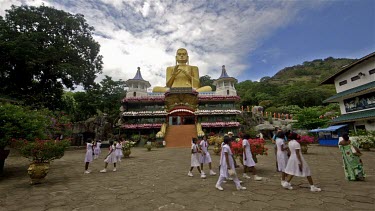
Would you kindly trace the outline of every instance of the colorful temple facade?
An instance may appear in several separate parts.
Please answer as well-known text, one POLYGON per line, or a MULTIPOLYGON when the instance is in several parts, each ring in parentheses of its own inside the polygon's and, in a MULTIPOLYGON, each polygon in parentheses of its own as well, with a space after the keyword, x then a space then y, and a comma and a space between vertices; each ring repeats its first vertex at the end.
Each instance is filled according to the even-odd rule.
POLYGON ((240 99, 234 86, 238 79, 228 76, 224 65, 222 69, 220 77, 213 82, 216 87, 216 91, 208 91, 198 92, 194 87, 169 87, 166 92, 148 92, 147 89, 151 87, 150 83, 143 78, 139 67, 134 78, 126 81, 128 88, 126 97, 122 100, 120 128, 122 133, 130 137, 133 135, 142 135, 154 137, 165 142, 167 147, 184 147, 191 146, 191 138, 215 133, 219 133, 223 134, 229 131, 236 133, 240 126, 238 115, 242 113, 237 108, 236 104, 240 99))

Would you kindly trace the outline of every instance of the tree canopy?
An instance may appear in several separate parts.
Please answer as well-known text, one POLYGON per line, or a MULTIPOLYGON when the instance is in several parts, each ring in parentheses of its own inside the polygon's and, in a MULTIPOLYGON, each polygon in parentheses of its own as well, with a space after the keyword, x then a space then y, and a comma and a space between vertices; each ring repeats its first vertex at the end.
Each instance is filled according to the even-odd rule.
POLYGON ((0 64, 0 95, 22 100, 27 104, 35 106, 43 106, 55 109, 59 106, 63 93, 63 88, 73 89, 78 85, 82 86, 87 90, 93 88, 96 75, 101 73, 102 67, 102 57, 99 53, 100 47, 98 43, 93 39, 92 35, 94 28, 88 25, 82 14, 73 15, 64 11, 45 6, 36 7, 30 6, 12 6, 10 10, 7 10, 4 18, 0 16, 0 64))

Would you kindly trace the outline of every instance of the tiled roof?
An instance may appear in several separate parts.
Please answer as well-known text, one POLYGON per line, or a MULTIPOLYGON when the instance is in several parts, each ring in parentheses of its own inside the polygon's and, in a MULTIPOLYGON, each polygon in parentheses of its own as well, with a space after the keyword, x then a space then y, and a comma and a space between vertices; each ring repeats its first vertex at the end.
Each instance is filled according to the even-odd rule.
POLYGON ((353 97, 359 94, 361 93, 359 92, 365 92, 366 90, 366 93, 373 89, 375 90, 375 81, 368 83, 351 89, 338 93, 335 95, 334 95, 323 101, 324 103, 331 102, 338 102, 341 98, 345 97, 346 98, 353 97))
POLYGON ((353 121, 371 119, 375 119, 375 109, 370 109, 372 110, 367 110, 353 113, 345 114, 338 117, 332 120, 332 121, 330 122, 335 123, 352 122, 353 121))

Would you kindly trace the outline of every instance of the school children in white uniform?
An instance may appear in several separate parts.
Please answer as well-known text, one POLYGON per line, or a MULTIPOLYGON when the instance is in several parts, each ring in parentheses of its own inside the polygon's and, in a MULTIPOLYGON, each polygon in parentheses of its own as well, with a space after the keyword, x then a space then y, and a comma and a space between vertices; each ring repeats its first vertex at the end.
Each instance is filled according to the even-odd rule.
POLYGON ((199 149, 197 143, 197 138, 192 138, 191 155, 191 167, 188 173, 188 176, 193 177, 192 171, 195 166, 198 170, 201 176, 201 178, 206 178, 206 175, 203 173, 201 171, 199 165, 200 167, 199 156, 199 149))
POLYGON ((285 181, 286 177, 285 169, 288 161, 288 147, 286 146, 284 136, 285 136, 284 132, 280 131, 276 134, 276 139, 277 155, 276 153, 278 171, 281 172, 282 176, 281 177, 281 185, 283 185, 285 181))
POLYGON ((210 172, 209 174, 213 176, 217 174, 212 170, 212 164, 211 166, 212 160, 210 154, 208 151, 208 147, 209 147, 207 140, 207 136, 205 135, 199 145, 200 146, 201 154, 200 158, 201 170, 201 171, 204 175, 206 173, 203 170, 203 164, 208 164, 209 166, 210 172))
POLYGON ((319 192, 322 190, 313 184, 313 180, 311 176, 311 172, 309 167, 307 163, 303 157, 301 151, 301 147, 299 143, 297 141, 300 137, 299 135, 295 133, 291 133, 290 136, 289 147, 291 154, 285 169, 285 173, 288 174, 288 179, 284 182, 282 186, 287 189, 291 190, 293 188, 290 183, 291 179, 292 181, 293 176, 303 177, 307 177, 307 179, 310 185, 310 191, 315 192, 319 192))
POLYGON ((117 158, 115 152, 115 146, 112 140, 111 142, 110 140, 109 145, 110 143, 109 152, 104 161, 105 163, 105 165, 104 169, 99 172, 103 173, 107 172, 107 167, 109 163, 114 164, 114 168, 113 170, 114 172, 118 170, 116 168, 117 158))
POLYGON ((101 147, 100 149, 101 145, 101 141, 99 140, 98 140, 95 145, 94 150, 94 159, 98 159, 99 156, 101 152, 101 147))
POLYGON ((86 148, 85 161, 84 159, 85 165, 85 172, 83 173, 88 174, 92 171, 88 170, 89 164, 89 163, 93 161, 93 147, 92 140, 89 138, 87 141, 86 148))
POLYGON ((117 161, 121 162, 121 158, 123 157, 122 146, 122 142, 117 142, 115 145, 115 152, 117 160, 117 161))
POLYGON ((251 151, 251 149, 249 141, 248 141, 250 137, 248 134, 245 134, 242 142, 243 152, 243 162, 244 170, 243 177, 247 179, 250 179, 250 175, 249 177, 246 173, 250 168, 252 171, 252 172, 255 181, 261 181, 262 179, 262 177, 257 176, 255 166, 256 165, 254 160, 253 159, 251 151))
POLYGON ((220 175, 217 182, 215 186, 218 190, 222 191, 223 189, 221 185, 225 180, 225 179, 229 177, 229 171, 231 171, 232 175, 231 175, 236 186, 237 190, 244 190, 247 188, 240 185, 240 180, 239 180, 235 171, 235 166, 231 150, 229 145, 230 139, 229 137, 225 136, 224 139, 224 143, 222 147, 220 161, 220 175))

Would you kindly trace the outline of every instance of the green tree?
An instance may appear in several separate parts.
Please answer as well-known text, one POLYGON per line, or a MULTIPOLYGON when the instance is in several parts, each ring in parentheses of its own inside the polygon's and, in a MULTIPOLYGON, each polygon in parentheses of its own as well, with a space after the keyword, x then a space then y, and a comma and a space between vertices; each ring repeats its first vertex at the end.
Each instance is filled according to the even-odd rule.
POLYGON ((216 90, 216 86, 213 85, 214 80, 213 79, 212 80, 210 76, 206 75, 199 78, 201 87, 206 86, 210 86, 214 92, 216 90))
POLYGON ((126 92, 125 87, 126 87, 125 82, 121 80, 115 81, 110 77, 106 75, 104 79, 92 89, 85 92, 77 92, 73 93, 74 101, 76 105, 75 113, 74 111, 73 116, 75 121, 83 121, 95 115, 99 112, 109 115, 110 120, 114 121, 118 116, 120 112, 119 109, 121 105, 121 100, 126 96, 126 92))
POLYGON ((303 108, 300 112, 295 115, 295 119, 299 122, 297 122, 292 125, 296 128, 305 129, 315 129, 319 127, 325 127, 329 120, 328 119, 320 118, 320 116, 324 114, 323 107, 319 106, 315 107, 309 107, 303 108))
POLYGON ((6 11, 5 19, 0 16, 0 51, 1 55, 0 64, 0 82, 2 85, 0 89, 0 94, 6 95, 15 98, 21 99, 30 105, 38 106, 44 106, 54 109, 59 108, 64 88, 74 89, 76 85, 81 85, 86 89, 92 88, 95 83, 96 74, 101 73, 102 67, 102 56, 98 55, 100 47, 98 43, 92 38, 93 27, 89 26, 83 16, 79 14, 75 15, 49 7, 43 6, 38 7, 28 6, 13 7, 6 11))

